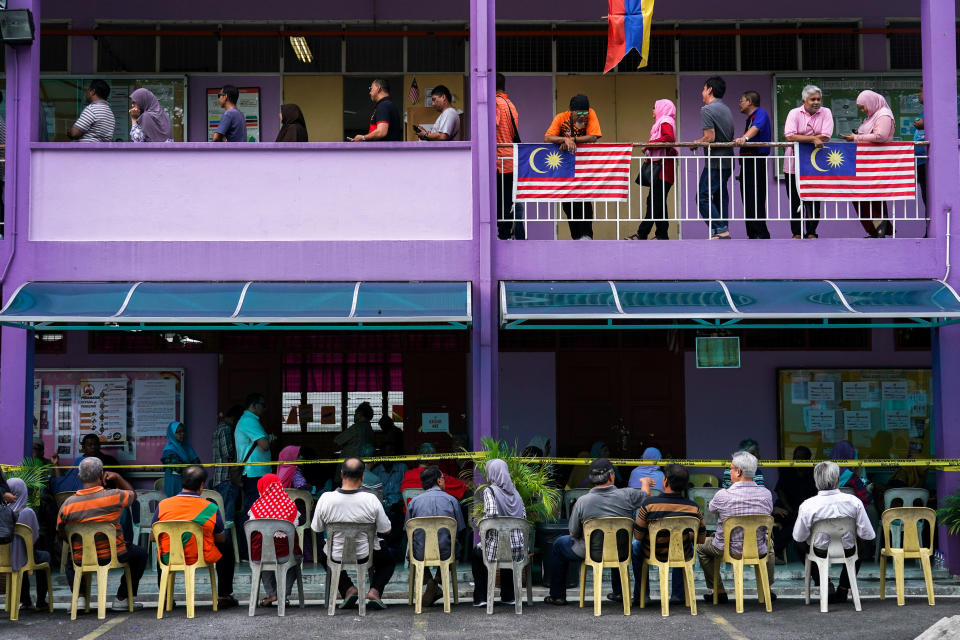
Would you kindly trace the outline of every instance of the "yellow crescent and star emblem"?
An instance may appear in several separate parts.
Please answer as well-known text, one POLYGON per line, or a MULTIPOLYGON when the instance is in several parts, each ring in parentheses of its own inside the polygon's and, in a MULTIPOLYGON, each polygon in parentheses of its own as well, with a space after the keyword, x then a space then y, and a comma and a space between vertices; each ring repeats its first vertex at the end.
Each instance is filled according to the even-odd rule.
POLYGON ((824 169, 817 164, 817 154, 821 151, 827 151, 826 162, 830 168, 835 169, 843 165, 844 159, 843 153, 839 150, 828 147, 817 147, 811 152, 810 159, 810 163, 813 168, 820 172, 829 172, 830 169, 824 169))
POLYGON ((535 160, 538 153, 542 151, 550 151, 545 158, 544 163, 549 170, 554 170, 560 167, 563 163, 562 155, 558 151, 545 147, 539 147, 530 153, 528 161, 530 169, 537 173, 546 173, 548 172, 537 168, 535 160))

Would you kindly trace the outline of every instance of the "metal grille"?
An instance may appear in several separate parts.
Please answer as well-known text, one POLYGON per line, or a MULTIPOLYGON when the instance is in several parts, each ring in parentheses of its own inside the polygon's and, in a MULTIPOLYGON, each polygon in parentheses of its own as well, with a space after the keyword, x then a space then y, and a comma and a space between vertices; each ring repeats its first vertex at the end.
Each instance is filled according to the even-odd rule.
POLYGON ((638 72, 671 73, 675 71, 674 48, 674 37, 651 35, 648 56, 648 65, 641 69, 636 68, 640 61, 640 54, 635 50, 631 50, 616 68, 616 72, 638 72))
POLYGON ((339 73, 342 68, 342 55, 341 38, 331 37, 304 36, 313 58, 312 62, 302 62, 297 58, 288 38, 284 38, 284 71, 289 72, 339 73))
MULTIPOLYGON (((679 49, 680 71, 731 71, 736 69, 736 35, 681 35, 679 39, 679 49)), ((723 25, 697 26, 697 30, 731 30, 736 28, 734 24, 723 25)))
MULTIPOLYGON (((509 73, 535 72, 548 73, 552 71, 552 36, 547 32, 544 36, 520 36, 498 35, 496 39, 496 67, 498 71, 509 73)), ((497 33, 536 28, 527 25, 517 26, 497 25, 497 33)))
MULTIPOLYGON (((921 37, 919 33, 892 33, 888 35, 889 47, 889 58, 890 68, 895 70, 906 69, 920 69, 922 65, 921 37)), ((891 22, 888 26, 892 28, 918 28, 920 23, 912 22, 891 22)))
POLYGON ((163 35, 162 31, 197 31, 201 30, 210 31, 211 25, 162 25, 161 29, 160 48, 160 72, 216 72, 218 63, 218 42, 216 36, 187 36, 163 35))
MULTIPOLYGON (((432 36, 413 36, 407 38, 407 71, 424 73, 425 72, 443 73, 450 72, 461 73, 465 72, 465 53, 466 41, 464 37, 432 36)), ((408 28, 412 31, 429 31, 440 28, 435 25, 412 25, 408 28)), ((441 29, 453 29, 466 28, 462 25, 447 25, 441 29)))
MULTIPOLYGON (((797 42, 798 35, 794 34, 772 35, 747 35, 750 30, 746 30, 740 37, 740 53, 741 71, 789 71, 798 69, 797 42)), ((794 29, 796 24, 772 24, 763 26, 770 29, 794 29)))
MULTIPOLYGON (((44 72, 67 72, 69 68, 69 36, 61 35, 44 35, 40 40, 40 70, 44 72)), ((43 23, 42 28, 47 29, 64 29, 69 28, 69 23, 43 23)))
MULTIPOLYGON (((584 35, 582 36, 561 36, 556 39, 557 72, 565 73, 578 72, 596 73, 602 71, 605 63, 607 46, 607 36, 584 35)), ((599 26, 590 26, 589 30, 596 30, 599 26)), ((565 25, 562 29, 569 30, 565 25)))
MULTIPOLYGON (((155 38, 147 36, 105 36, 96 37, 98 52, 98 58, 97 70, 101 72, 156 72, 156 49, 155 38)), ((150 29, 152 25, 136 24, 102 24, 100 28, 112 30, 139 30, 150 29)))
POLYGON ((403 37, 348 37, 346 44, 346 72, 371 72, 378 73, 403 71, 403 37))
MULTIPOLYGON (((237 73, 277 72, 280 67, 280 48, 279 37, 241 37, 223 37, 222 42, 222 72, 237 73)), ((246 31, 255 30, 276 30, 276 26, 265 26, 261 27, 244 25, 242 29, 246 31)))
MULTIPOLYGON (((858 33, 849 33, 801 34, 803 55, 802 60, 803 70, 854 70, 860 68, 859 55, 860 39, 858 33)), ((859 26, 855 23, 820 23, 800 24, 802 28, 821 29, 826 27, 855 29, 859 26)))

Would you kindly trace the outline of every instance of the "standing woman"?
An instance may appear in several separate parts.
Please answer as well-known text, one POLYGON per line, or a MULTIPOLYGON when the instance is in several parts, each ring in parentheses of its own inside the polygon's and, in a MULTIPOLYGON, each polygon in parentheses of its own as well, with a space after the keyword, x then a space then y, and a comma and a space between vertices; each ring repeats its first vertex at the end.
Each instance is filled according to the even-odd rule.
POLYGON ((144 88, 138 88, 130 94, 131 106, 129 112, 131 120, 130 138, 132 142, 173 142, 170 120, 168 115, 152 92, 144 88))
MULTIPOLYGON (((37 517, 33 509, 27 506, 28 489, 24 481, 19 478, 10 478, 7 482, 10 492, 15 498, 11 506, 12 510, 17 516, 17 522, 29 526, 33 532, 34 554, 33 560, 37 563, 50 562, 50 552, 37 549, 36 544, 39 537, 39 525, 37 517)), ((10 550, 10 558, 12 567, 16 572, 27 563, 26 548, 22 538, 14 537, 10 550)), ((49 587, 45 571, 35 571, 37 591, 37 599, 36 610, 43 610, 49 606, 44 598, 53 596, 48 592, 49 587)), ((29 590, 30 584, 28 575, 24 574, 21 589, 21 604, 23 608, 31 608, 31 602, 29 590)))
POLYGON ((295 104, 283 104, 281 107, 280 118, 282 125, 274 142, 308 142, 308 137, 306 125, 300 108, 295 104))
MULTIPOLYGON (((646 211, 643 222, 639 225, 637 233, 625 238, 629 240, 644 240, 648 238, 651 227, 655 225, 655 239, 667 241, 669 224, 666 220, 667 216, 667 196, 674 182, 675 164, 676 149, 672 147, 660 147, 648 148, 644 147, 643 152, 650 158, 651 180, 646 200, 646 211), (651 216, 656 222, 651 223, 651 216)), ((653 110, 654 123, 650 131, 649 143, 676 143, 676 108, 673 102, 667 98, 656 101, 653 110)), ((641 175, 643 172, 643 163, 641 163, 641 175)))
MULTIPOLYGON (((859 110, 868 116, 854 134, 841 136, 849 142, 887 143, 893 139, 894 131, 894 116, 883 96, 873 91, 865 90, 860 93, 856 102, 859 110)), ((887 220, 886 201, 860 201, 852 203, 860 218, 861 223, 870 238, 884 238, 892 232, 892 224, 887 220), (879 224, 875 225, 873 219, 880 219, 879 224)))
MULTIPOLYGON (((486 464, 485 473, 489 485, 483 489, 483 519, 501 517, 526 518, 526 513, 522 498, 517 491, 510 476, 506 462, 500 459, 493 459, 486 464)), ((475 588, 473 598, 473 603, 475 607, 486 606, 488 572, 483 560, 484 553, 488 561, 495 562, 498 558, 498 532, 489 530, 485 539, 475 547, 472 556, 472 564, 475 588)), ((512 570, 500 569, 501 602, 505 604, 513 604, 516 597, 512 570)), ((510 538, 511 553, 514 560, 520 563, 524 558, 525 548, 524 533, 520 531, 511 531, 510 538)))
MULTIPOLYGON (((161 454, 161 463, 175 465, 199 464, 200 460, 192 446, 188 443, 186 426, 182 423, 175 421, 168 424, 167 435, 168 441, 161 454)), ((164 484, 164 491, 167 497, 175 496, 180 493, 182 488, 180 478, 182 467, 169 467, 165 469, 164 484)))

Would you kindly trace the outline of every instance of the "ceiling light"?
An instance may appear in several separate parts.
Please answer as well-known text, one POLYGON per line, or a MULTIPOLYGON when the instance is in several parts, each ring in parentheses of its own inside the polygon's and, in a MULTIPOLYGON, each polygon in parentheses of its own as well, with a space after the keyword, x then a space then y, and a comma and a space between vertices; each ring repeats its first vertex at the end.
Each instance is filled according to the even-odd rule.
POLYGON ((290 43, 298 60, 303 63, 309 63, 313 61, 312 53, 306 41, 305 37, 301 36, 289 36, 290 43))

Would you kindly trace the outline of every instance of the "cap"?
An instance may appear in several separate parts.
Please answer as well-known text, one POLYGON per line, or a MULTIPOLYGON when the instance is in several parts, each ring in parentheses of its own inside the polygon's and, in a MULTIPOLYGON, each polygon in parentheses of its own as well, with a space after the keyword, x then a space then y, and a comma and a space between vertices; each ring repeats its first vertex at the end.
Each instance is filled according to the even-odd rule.
POLYGON ((598 458, 591 463, 589 470, 589 478, 592 484, 603 484, 608 480, 609 474, 614 472, 614 467, 607 458, 598 458))
POLYGON ((570 99, 570 111, 585 111, 590 108, 588 96, 582 94, 577 94, 570 99))

